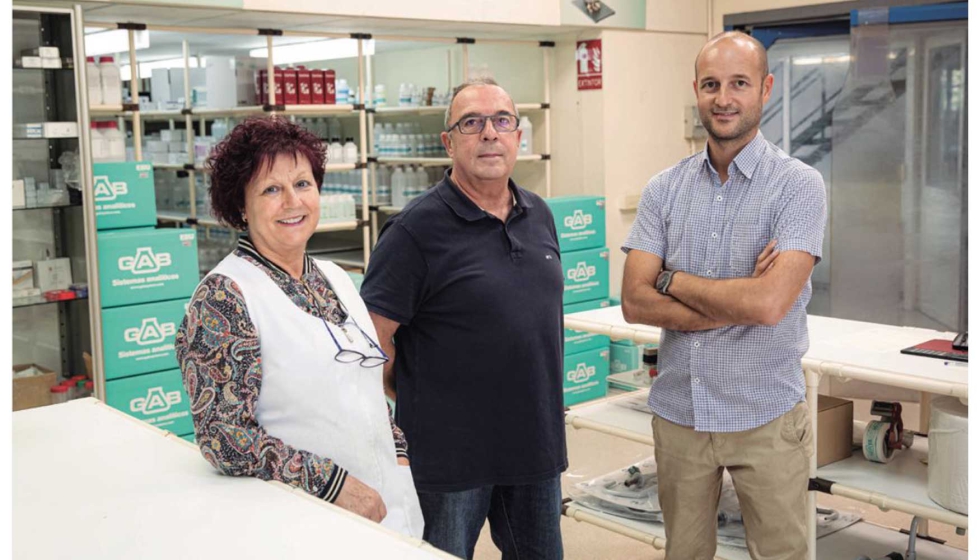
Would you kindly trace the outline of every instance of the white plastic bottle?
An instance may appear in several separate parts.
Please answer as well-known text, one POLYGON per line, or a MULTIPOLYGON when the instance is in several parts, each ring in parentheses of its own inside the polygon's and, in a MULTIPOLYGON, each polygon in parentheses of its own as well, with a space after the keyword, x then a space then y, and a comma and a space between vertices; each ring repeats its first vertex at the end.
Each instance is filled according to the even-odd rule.
POLYGON ((533 155, 533 127, 531 122, 527 116, 521 117, 519 128, 522 132, 519 149, 519 155, 533 155))
POLYGON ((217 143, 226 136, 229 128, 228 123, 228 119, 220 118, 216 119, 212 125, 212 136, 217 143))
POLYGON ((102 103, 105 105, 122 105, 122 87, 119 67, 115 64, 113 56, 101 56, 99 60, 99 69, 102 94, 102 103))
POLYGON ((358 147, 354 142, 352 137, 348 137, 343 147, 343 163, 358 163, 358 147))
POLYGON ((126 160, 125 134, 120 131, 116 122, 111 121, 102 124, 102 134, 107 149, 105 161, 114 162, 122 162, 126 160))
POLYGON ((395 167, 394 171, 392 172, 390 181, 391 183, 392 205, 396 207, 402 207, 406 204, 405 191, 405 174, 400 167, 395 167))
POLYGON ((384 84, 377 84, 374 88, 374 103, 375 107, 383 107, 387 105, 386 93, 386 89, 384 84))
POLYGON ((346 104, 351 103, 350 94, 350 89, 346 79, 339 78, 336 82, 336 104, 346 104))
POLYGON ((86 57, 86 73, 87 81, 88 101, 90 106, 96 106, 103 105, 102 89, 101 82, 101 74, 98 66, 95 61, 95 57, 86 57))
POLYGON ((339 138, 335 137, 332 138, 329 146, 328 163, 338 164, 344 162, 344 157, 343 146, 340 142, 339 138))
POLYGON ((97 163, 107 161, 108 153, 108 146, 105 138, 102 133, 102 122, 92 122, 90 128, 91 147, 92 157, 92 161, 97 163))
POLYGON ((342 131, 342 127, 340 121, 337 117, 331 117, 328 122, 327 130, 327 134, 323 138, 340 138, 343 136, 342 131))
POLYGON ((421 166, 419 166, 416 171, 416 187, 418 195, 423 194, 429 187, 431 185, 427 171, 421 166))
POLYGON ((377 196, 377 203, 380 205, 392 205, 391 194, 391 174, 390 169, 386 166, 379 166, 377 172, 377 187, 378 191, 377 196))
POLYGON ((411 106, 412 94, 412 84, 401 83, 399 87, 399 107, 407 107, 411 106))

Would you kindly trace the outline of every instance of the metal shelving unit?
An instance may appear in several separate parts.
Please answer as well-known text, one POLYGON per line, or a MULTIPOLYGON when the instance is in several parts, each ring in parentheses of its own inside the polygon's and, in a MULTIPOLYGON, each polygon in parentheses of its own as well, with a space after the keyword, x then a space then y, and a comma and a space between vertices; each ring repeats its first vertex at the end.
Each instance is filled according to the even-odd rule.
MULTIPOLYGON (((923 392, 922 422, 927 426, 929 394, 950 395, 965 401, 968 397, 967 368, 946 368, 941 360, 899 354, 901 349, 934 338, 952 338, 952 334, 916 328, 888 326, 809 315, 810 348, 802 361, 807 384, 807 395, 815 446, 817 435, 817 393, 821 376, 828 375, 847 380, 854 379, 915 390, 923 392)), ((968 527, 968 517, 940 506, 927 497, 927 467, 920 462, 928 454, 925 440, 917 438, 913 448, 899 452, 899 457, 886 465, 871 463, 858 454, 849 459, 817 468, 815 452, 811 458, 811 486, 820 489, 810 491, 811 532, 811 558, 815 558, 816 544, 815 523, 816 491, 842 496, 887 510, 899 511, 928 520, 945 523, 965 531, 968 527)), ((644 444, 653 444, 649 415, 612 404, 609 399, 600 403, 575 407, 566 416, 566 424, 575 428, 590 429, 644 444)), ((661 328, 626 323, 619 306, 604 309, 567 315, 564 323, 566 328, 610 336, 614 340, 631 340, 638 343, 660 343, 661 328)), ((621 534, 634 536, 627 526, 621 534)))
MULTIPOLYGON (((88 284, 88 294, 67 299, 50 300, 43 295, 16 298, 11 300, 14 344, 14 363, 36 363, 67 376, 85 372, 83 351, 93 355, 93 375, 98 379, 101 363, 100 319, 97 312, 99 300, 95 244, 95 218, 93 202, 86 196, 70 195, 67 202, 13 208, 13 239, 12 256, 14 261, 39 261, 51 258, 68 258, 71 265, 72 283, 88 284)), ((64 178, 66 188, 91 193, 91 178, 85 102, 84 59, 81 41, 81 10, 21 5, 13 5, 12 33, 13 55, 19 59, 22 50, 44 46, 58 47, 61 68, 13 68, 13 123, 74 122, 79 133, 71 137, 43 138, 13 137, 13 179, 33 178, 36 184, 47 183, 57 189, 56 176, 64 178), (58 160, 63 152, 77 152, 78 175, 69 175, 58 160)))

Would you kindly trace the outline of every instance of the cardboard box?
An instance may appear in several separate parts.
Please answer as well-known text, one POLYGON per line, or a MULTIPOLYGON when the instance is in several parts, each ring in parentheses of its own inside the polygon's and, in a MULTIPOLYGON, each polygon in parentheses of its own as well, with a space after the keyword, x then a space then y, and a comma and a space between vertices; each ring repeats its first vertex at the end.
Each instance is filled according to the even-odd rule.
POLYGON ((13 411, 17 411, 51 404, 50 388, 57 383, 57 376, 55 372, 41 366, 31 364, 13 365, 14 379, 13 377, 12 407, 13 411), (33 366, 39 373, 28 377, 16 377, 17 373, 26 370, 33 366))
POLYGON ((74 138, 78 136, 78 127, 76 122, 70 121, 64 122, 47 122, 43 123, 43 138, 74 138))
POLYGON ((608 349, 597 349, 564 356, 564 378, 563 382, 564 402, 566 406, 576 404, 605 396, 607 392, 607 379, 609 372, 609 353, 608 349))
POLYGON ((192 229, 147 229, 139 229, 98 232, 98 245, 99 273, 102 304, 103 308, 158 302, 190 297, 199 282, 199 275, 196 231, 192 229))
POLYGON ((297 82, 298 104, 312 104, 312 93, 311 85, 312 78, 311 71, 300 65, 297 69, 297 82))
MULTIPOLYGON (((594 349, 603 349, 608 348, 610 341, 608 336, 568 329, 564 329, 564 354, 567 355, 594 349)), ((609 301, 605 299, 601 299, 563 306, 563 314, 567 314, 609 307, 609 301)))
POLYGON ((23 180, 13 180, 13 195, 12 208, 24 208, 26 205, 26 197, 25 184, 23 180))
POLYGON ((207 104, 209 108, 221 109, 242 106, 253 106, 257 104, 257 94, 256 70, 266 67, 266 59, 253 58, 246 56, 207 56, 206 61, 206 76, 207 104))
POLYGON ((26 266, 24 262, 14 262, 12 270, 12 289, 15 293, 20 290, 29 290, 35 288, 33 264, 31 261, 26 261, 26 266))
POLYGON ((185 434, 193 432, 193 422, 190 412, 190 403, 183 387, 180 369, 166 371, 119 379, 106 382, 106 404, 114 408, 161 429, 167 430, 176 434, 185 434))
POLYGON ((596 196, 566 196, 545 199, 554 217, 559 243, 561 253, 604 247, 606 243, 606 235, 605 198, 596 196))
POLYGON ((62 60, 59 58, 51 58, 41 57, 41 67, 46 68, 57 69, 62 68, 62 60))
POLYGON ((334 70, 328 70, 323 71, 324 97, 323 104, 336 104, 336 74, 334 70))
POLYGON ((179 436, 180 437, 188 442, 196 444, 196 439, 195 435, 192 431, 191 433, 179 436))
MULTIPOLYGON (((146 162, 93 163, 94 195, 97 229, 102 230, 154 226, 156 222, 156 201, 153 166, 146 162)), ((169 154, 163 155, 169 162, 169 154)))
POLYGON ((158 371, 179 368, 174 347, 176 333, 186 313, 189 297, 171 301, 106 309, 102 313, 105 380, 111 380, 158 371))
POLYGON ((44 138, 44 132, 43 123, 22 123, 18 124, 13 124, 13 138, 30 139, 37 139, 44 138))
POLYGON ((21 56, 21 68, 42 68, 42 61, 41 57, 37 56, 21 56))
POLYGON ((290 105, 298 104, 298 70, 294 68, 288 68, 283 71, 284 86, 283 87, 284 95, 282 103, 290 105))
MULTIPOLYGON (((170 101, 183 101, 186 97, 184 85, 184 69, 182 68, 169 68, 170 97, 170 101)), ((206 88, 206 68, 190 68, 188 71, 190 82, 189 92, 193 92, 195 88, 206 88)))
POLYGON ((852 453, 853 421, 853 401, 824 395, 818 395, 817 457, 817 463, 819 467, 851 457, 852 453))
POLYGON ((311 72, 311 104, 325 104, 324 70, 314 69, 311 72))
POLYGON ((564 305, 599 299, 607 299, 609 295, 609 249, 603 248, 563 253, 561 257, 564 274, 564 305))
POLYGON ((34 284, 42 293, 53 290, 67 290, 72 283, 71 259, 66 257, 62 258, 37 261, 34 265, 34 284))
POLYGON ((171 98, 171 94, 170 73, 168 68, 157 68, 151 70, 151 99, 161 109, 168 103, 176 100, 171 98))
POLYGON ((25 49, 20 53, 24 56, 29 56, 45 58, 52 58, 59 59, 60 55, 59 48, 55 46, 40 46, 35 48, 25 49))

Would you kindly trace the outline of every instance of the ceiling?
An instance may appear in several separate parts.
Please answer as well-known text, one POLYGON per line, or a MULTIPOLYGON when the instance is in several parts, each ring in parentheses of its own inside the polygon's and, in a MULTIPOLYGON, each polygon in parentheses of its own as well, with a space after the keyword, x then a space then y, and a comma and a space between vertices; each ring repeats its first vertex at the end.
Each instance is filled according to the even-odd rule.
MULTIPOLYGON (((151 31, 150 49, 140 50, 141 61, 148 61, 182 57, 182 41, 187 39, 192 55, 225 55, 244 54, 248 49, 266 46, 266 38, 262 36, 221 34, 219 29, 247 29, 270 28, 302 32, 366 33, 388 36, 452 38, 462 36, 480 39, 531 40, 556 40, 561 35, 577 32, 575 28, 563 27, 399 19, 393 19, 270 12, 246 11, 235 9, 225 9, 123 4, 96 2, 81 2, 86 24, 97 22, 112 23, 131 22, 162 26, 175 26, 203 28, 201 33, 151 31)), ((376 41, 376 52, 418 48, 432 43, 392 41, 376 41)), ((284 44, 309 40, 298 37, 278 37, 275 44, 284 44)), ((44 0, 48 4, 65 5, 57 0, 44 0)), ((129 58, 122 53, 122 63, 129 58)))

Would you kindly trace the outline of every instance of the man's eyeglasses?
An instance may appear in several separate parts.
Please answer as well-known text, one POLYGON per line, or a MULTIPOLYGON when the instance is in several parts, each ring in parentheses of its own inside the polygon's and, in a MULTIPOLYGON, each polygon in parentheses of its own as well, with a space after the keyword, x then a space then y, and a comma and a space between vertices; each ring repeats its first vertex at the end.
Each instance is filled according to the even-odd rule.
POLYGON ((507 113, 499 113, 495 115, 471 115, 465 116, 445 130, 450 133, 453 128, 458 128, 462 134, 479 134, 484 130, 487 120, 490 120, 495 130, 501 133, 512 132, 518 129, 519 121, 517 116, 507 113))
MULTIPOLYGON (((362 367, 371 368, 387 363, 390 359, 380 347, 377 343, 373 341, 369 335, 361 329, 351 317, 350 321, 364 337, 370 346, 379 352, 381 356, 369 356, 355 350, 347 349, 342 347, 333 332, 326 323, 324 318, 325 326, 338 349, 335 360, 342 363, 355 363, 359 362, 362 367)), ((346 324, 338 326, 347 338, 349 342, 353 343, 353 339, 348 332, 346 324)))

